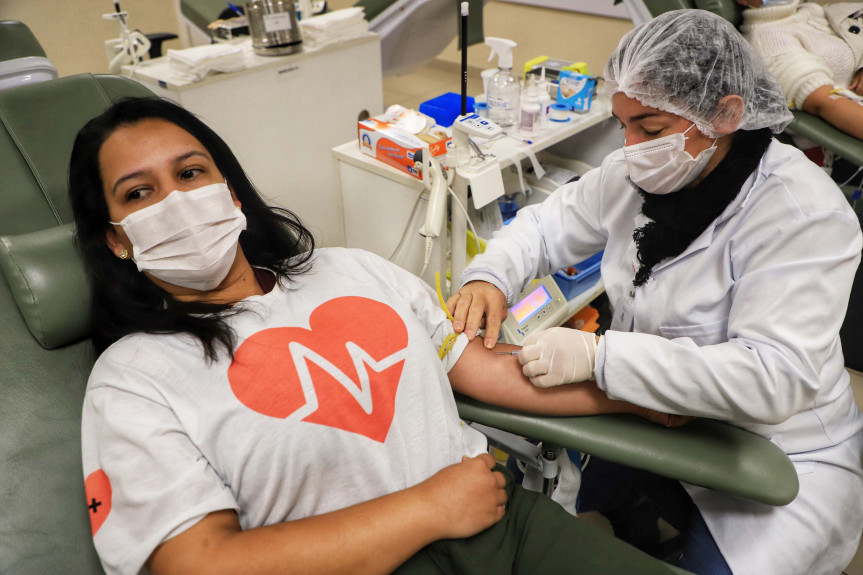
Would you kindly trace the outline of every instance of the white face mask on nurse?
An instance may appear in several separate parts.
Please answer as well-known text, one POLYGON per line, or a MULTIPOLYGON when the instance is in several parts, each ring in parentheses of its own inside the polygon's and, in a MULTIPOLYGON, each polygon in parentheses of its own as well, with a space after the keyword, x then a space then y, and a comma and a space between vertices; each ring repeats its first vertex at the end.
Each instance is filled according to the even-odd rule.
POLYGON ((646 192, 653 194, 668 194, 698 183, 704 179, 726 154, 730 146, 729 138, 712 138, 700 132, 693 122, 674 114, 642 105, 639 101, 619 92, 612 97, 612 111, 625 133, 624 153, 632 181, 646 192))

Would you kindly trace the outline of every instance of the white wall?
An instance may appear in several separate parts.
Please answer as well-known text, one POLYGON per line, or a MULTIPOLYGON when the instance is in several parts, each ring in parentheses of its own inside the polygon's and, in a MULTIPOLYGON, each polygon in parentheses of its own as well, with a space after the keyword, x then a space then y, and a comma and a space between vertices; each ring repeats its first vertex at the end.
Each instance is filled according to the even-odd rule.
MULTIPOLYGON (((601 74, 606 61, 616 47, 621 37, 634 26, 629 20, 501 2, 492 0, 484 6, 484 32, 486 37, 493 36, 511 39, 517 43, 513 59, 515 72, 520 75, 525 61, 543 55, 558 59, 587 62, 590 73, 601 74)), ((475 45, 468 48, 468 65, 483 68, 492 67, 497 64, 488 62, 489 48, 483 45, 475 45)), ((459 63, 461 58, 456 39, 438 57, 443 60, 459 63)))
MULTIPOLYGON (((18 20, 24 22, 33 32, 61 76, 87 72, 96 73, 108 73, 108 63, 104 47, 104 41, 118 37, 119 28, 116 22, 102 19, 102 14, 114 11, 113 2, 109 0, 0 0, 0 19, 18 20)), ((129 12, 129 25, 145 33, 166 32, 177 33, 178 28, 174 0, 120 0, 121 9, 129 12)), ((178 40, 163 44, 165 49, 180 47, 178 40)))

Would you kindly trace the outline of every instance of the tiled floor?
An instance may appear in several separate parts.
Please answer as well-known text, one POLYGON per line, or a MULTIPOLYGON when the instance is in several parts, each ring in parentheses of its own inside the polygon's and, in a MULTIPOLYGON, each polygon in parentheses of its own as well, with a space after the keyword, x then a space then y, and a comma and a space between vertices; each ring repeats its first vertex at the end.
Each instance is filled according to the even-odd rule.
MULTIPOLYGON (((410 74, 384 79, 384 106, 398 104, 417 110, 422 102, 447 92, 460 92, 460 73, 458 65, 439 60, 434 60, 410 74)), ((476 95, 483 91, 478 69, 468 69, 468 95, 476 95)), ((855 557, 845 571, 845 575, 863 575, 863 544, 855 557)), ((863 374, 852 372, 852 385, 858 405, 863 409, 863 374)), ((584 518, 606 529, 610 529, 606 520, 596 514, 584 514, 584 518)))

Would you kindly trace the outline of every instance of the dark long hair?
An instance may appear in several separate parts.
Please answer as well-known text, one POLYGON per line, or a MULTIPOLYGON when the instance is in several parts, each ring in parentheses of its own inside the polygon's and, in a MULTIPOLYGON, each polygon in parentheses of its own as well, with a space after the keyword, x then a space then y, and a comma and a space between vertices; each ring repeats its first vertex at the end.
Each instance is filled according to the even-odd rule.
POLYGON ((123 336, 134 333, 186 333, 198 339, 208 360, 216 359, 220 348, 232 355, 236 335, 225 320, 241 309, 230 305, 178 301, 139 272, 131 260, 119 260, 104 243, 110 226, 99 161, 99 153, 103 144, 116 129, 148 119, 159 119, 176 125, 195 137, 206 149, 242 204, 242 210, 247 220, 247 229, 240 234, 239 244, 252 265, 272 270, 281 283, 309 269, 314 248, 314 238, 291 211, 267 205, 256 190, 227 144, 211 129, 193 114, 168 100, 150 97, 122 99, 89 122, 78 132, 70 160, 69 193, 76 226, 76 243, 84 261, 92 286, 91 327, 98 354, 123 336))

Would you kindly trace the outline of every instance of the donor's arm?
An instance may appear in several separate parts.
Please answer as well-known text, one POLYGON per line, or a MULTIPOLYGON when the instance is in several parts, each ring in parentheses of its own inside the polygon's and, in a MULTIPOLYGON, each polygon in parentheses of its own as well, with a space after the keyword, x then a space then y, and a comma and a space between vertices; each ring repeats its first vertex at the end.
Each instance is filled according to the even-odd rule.
POLYGON ((678 426, 691 421, 690 417, 661 413, 626 402, 611 399, 590 380, 547 388, 535 387, 524 374, 517 357, 513 355, 502 355, 498 353, 520 349, 516 346, 499 344, 492 350, 485 349, 480 340, 474 339, 468 345, 459 359, 449 373, 449 379, 453 390, 485 403, 524 412, 555 416, 574 416, 613 413, 632 413, 664 426, 678 426))

